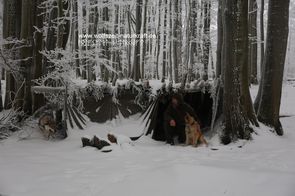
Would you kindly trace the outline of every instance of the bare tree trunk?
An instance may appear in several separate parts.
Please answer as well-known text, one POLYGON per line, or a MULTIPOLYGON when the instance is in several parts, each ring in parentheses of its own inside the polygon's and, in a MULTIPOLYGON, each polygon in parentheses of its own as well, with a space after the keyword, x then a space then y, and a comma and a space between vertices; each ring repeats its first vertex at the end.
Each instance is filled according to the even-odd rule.
POLYGON ((167 23, 167 0, 163 0, 163 10, 164 8, 163 21, 165 23, 160 26, 164 25, 163 26, 162 37, 163 41, 162 46, 163 51, 162 49, 163 56, 162 61, 162 80, 165 80, 166 78, 166 71, 167 65, 166 67, 167 61, 166 62, 167 50, 166 52, 167 45, 166 47, 167 39, 166 41, 167 37, 167 29, 166 31, 167 23))
MULTIPOLYGON (((46 8, 51 11, 49 11, 49 15, 46 22, 48 24, 47 35, 46 34, 45 48, 47 51, 54 50, 56 47, 57 38, 56 33, 56 27, 57 29, 56 23, 53 22, 57 19, 58 13, 58 11, 56 2, 52 3, 52 4, 54 6, 52 9, 46 8)), ((53 66, 52 63, 48 62, 46 58, 47 57, 43 57, 43 64, 44 62, 43 70, 44 68, 43 73, 47 73, 51 70, 48 68, 53 66)))
MULTIPOLYGON (((85 56, 83 55, 80 63, 81 69, 81 78, 84 80, 88 79, 87 78, 87 71, 86 73, 87 64, 85 56)), ((82 34, 86 34, 87 33, 86 29, 88 28, 86 27, 84 27, 88 24, 84 25, 84 23, 87 23, 83 21, 86 20, 87 16, 87 11, 85 7, 86 7, 85 3, 81 5, 82 9, 82 11, 81 9, 83 19, 82 28, 82 34)), ((87 49, 86 44, 83 44, 81 48, 82 52, 85 53, 87 49)), ((103 19, 105 16, 105 8, 103 8, 103 19)), ((102 72, 102 79, 104 76, 104 70, 100 71, 102 72)))
POLYGON ((225 55, 222 67, 224 67, 224 94, 223 99, 224 127, 221 139, 224 144, 227 144, 238 139, 250 139, 252 130, 250 126, 250 119, 246 109, 250 100, 247 94, 249 93, 249 89, 244 89, 246 84, 248 87, 248 83, 245 84, 246 78, 248 78, 247 62, 248 40, 247 28, 248 28, 247 20, 248 10, 248 1, 242 0, 227 0, 225 3, 223 12, 224 30, 223 34, 224 36, 224 45, 225 55), (246 75, 245 76, 241 78, 242 75, 246 75))
MULTIPOLYGON (((101 65, 102 79, 104 82, 108 82, 109 80, 109 75, 110 75, 109 71, 105 65, 101 65)), ((103 43, 102 49, 103 47, 103 53, 104 57, 103 58, 110 60, 110 50, 109 52, 110 44, 108 43, 103 43)), ((108 21, 109 23, 109 9, 106 4, 105 6, 107 6, 103 8, 103 21, 107 23, 108 21)), ((103 33, 109 34, 109 31, 106 24, 103 28, 103 33)), ((109 2, 108 0, 104 3, 108 3, 109 2)), ((109 41, 108 38, 107 41, 109 41)))
POLYGON ((172 66, 173 61, 172 57, 173 53, 172 54, 173 50, 173 46, 172 48, 173 42, 173 18, 171 17, 173 17, 172 13, 173 15, 172 8, 172 3, 170 0, 168 3, 169 9, 169 13, 168 11, 169 17, 169 22, 168 20, 169 27, 168 31, 169 35, 168 45, 169 53, 168 65, 169 69, 169 82, 173 83, 173 64, 172 66))
POLYGON ((23 110, 26 114, 31 114, 32 110, 31 84, 31 80, 32 72, 31 73, 32 65, 32 56, 33 33, 33 29, 32 18, 34 14, 32 10, 33 6, 31 0, 23 0, 22 3, 22 11, 21 9, 22 15, 21 31, 20 38, 24 41, 23 45, 20 50, 21 65, 22 73, 23 78, 22 78, 18 84, 18 92, 16 95, 16 102, 15 109, 19 110, 23 110))
POLYGON ((255 111, 258 112, 259 103, 261 99, 262 93, 262 86, 261 84, 263 80, 263 73, 264 67, 263 69, 264 63, 264 57, 265 59, 264 52, 265 49, 264 44, 264 0, 261 0, 260 17, 260 36, 261 36, 260 40, 261 44, 260 53, 261 53, 260 58, 260 83, 259 88, 254 104, 255 111))
POLYGON ((3 110, 3 105, 2 92, 2 77, 0 80, 0 112, 4 111, 3 110))
POLYGON ((77 77, 81 77, 80 65, 79 56, 79 49, 78 38, 79 34, 78 29, 78 0, 75 0, 71 3, 73 3, 72 8, 73 8, 72 15, 73 13, 72 30, 72 38, 73 46, 72 50, 75 54, 75 61, 76 73, 77 77))
MULTIPOLYGON (((145 67, 146 51, 146 38, 143 38, 142 48, 142 52, 141 56, 142 54, 141 67, 141 77, 144 78, 145 78, 145 67)), ((142 33, 143 35, 146 34, 146 30, 147 14, 147 10, 148 0, 144 0, 143 9, 143 21, 142 28, 143 32, 142 33)))
POLYGON ((249 61, 249 50, 248 45, 249 47, 248 26, 249 28, 248 19, 248 2, 244 0, 238 0, 238 6, 240 5, 239 11, 240 19, 238 16, 238 23, 237 21, 238 30, 237 28, 238 39, 241 38, 241 42, 237 44, 236 60, 237 62, 241 67, 240 75, 241 85, 241 94, 240 101, 242 105, 243 109, 245 113, 245 118, 249 121, 255 126, 259 126, 256 115, 255 113, 249 89, 249 71, 250 69, 248 59, 249 61))
POLYGON ((162 14, 161 7, 163 3, 162 0, 159 0, 158 7, 158 25, 157 30, 158 28, 157 37, 157 55, 156 59, 157 57, 156 64, 156 72, 155 74, 157 79, 159 79, 159 71, 160 57, 160 53, 161 43, 160 45, 161 36, 159 32, 160 32, 161 22, 161 18, 162 14))
MULTIPOLYGON (((42 68, 43 62, 43 57, 40 51, 44 49, 43 46, 44 46, 43 39, 43 33, 38 31, 34 31, 34 36, 33 55, 33 78, 36 79, 41 77, 43 73, 43 66, 42 68)), ((43 17, 42 12, 44 12, 44 10, 38 7, 44 0, 36 0, 36 5, 33 7, 36 9, 34 17, 35 25, 40 30, 43 26, 43 17)), ((41 94, 33 94, 32 101, 32 111, 34 112, 46 103, 43 95, 41 94)))
POLYGON ((217 28, 217 40, 216 63, 216 75, 218 78, 221 74, 222 66, 221 68, 222 60, 222 55, 223 37, 223 32, 222 15, 223 8, 222 6, 224 3, 224 1, 219 1, 218 4, 218 19, 217 23, 218 27, 217 28))
POLYGON ((208 69, 210 50, 210 26, 211 18, 210 14, 211 6, 211 1, 206 0, 203 2, 204 6, 204 20, 203 37, 203 51, 204 51, 203 55, 204 71, 203 78, 205 81, 208 80, 208 69))
MULTIPOLYGON (((131 77, 132 72, 131 59, 131 44, 128 44, 127 49, 128 55, 127 53, 128 57, 128 67, 127 76, 130 77, 131 77)), ((128 6, 128 17, 127 15, 128 19, 128 32, 130 36, 131 37, 132 32, 131 29, 131 13, 130 6, 128 6)), ((128 38, 130 39, 129 40, 127 40, 131 42, 131 38, 128 38)))
MULTIPOLYGON (((4 13, 3 11, 3 38, 5 39, 11 37, 9 38, 14 38, 19 39, 20 37, 21 25, 21 8, 22 4, 21 3, 16 1, 17 0, 6 0, 8 1, 3 1, 4 5, 3 6, 4 13)), ((6 70, 6 91, 4 104, 4 108, 9 110, 12 106, 12 102, 14 101, 16 90, 16 82, 14 77, 10 70, 6 70)), ((12 58, 15 59, 19 59, 19 53, 14 51, 13 50, 12 58)), ((9 44, 4 46, 4 50, 10 50, 12 46, 13 45, 9 44)))
POLYGON ((189 25, 190 31, 189 39, 190 44, 189 55, 188 76, 188 82, 190 82, 195 79, 194 75, 193 74, 193 68, 195 63, 194 60, 196 51, 196 47, 197 47, 195 39, 196 39, 197 29, 196 27, 197 23, 197 9, 196 4, 197 4, 196 0, 192 0, 191 2, 190 11, 189 21, 190 21, 189 25))
MULTIPOLYGON (((261 57, 260 61, 261 73, 263 69, 262 67, 263 65, 264 55, 264 49, 265 51, 264 42, 265 40, 264 39, 265 35, 264 37, 264 0, 261 0, 260 16, 260 28, 261 40, 260 38, 261 44, 261 57)), ((261 74, 262 76, 262 73, 261 74)))
POLYGON ((266 51, 263 66, 262 78, 261 87, 261 99, 259 100, 258 117, 259 120, 269 126, 273 127, 278 135, 283 135, 283 129, 281 124, 279 118, 281 99, 283 77, 285 61, 286 52, 288 39, 289 27, 289 8, 290 0, 281 1, 279 0, 270 0, 268 7, 268 21, 267 25, 268 31, 267 30, 266 51))
POLYGON ((257 1, 255 0, 249 0, 249 44, 249 65, 250 79, 250 83, 253 84, 258 84, 257 75, 257 1))
MULTIPOLYGON (((134 54, 133 69, 132 73, 132 77, 135 81, 139 81, 140 77, 141 79, 140 72, 140 38, 137 37, 135 40, 134 54)), ((141 12, 142 0, 137 0, 136 3, 136 34, 139 35, 140 35, 141 21, 141 12)))
POLYGON ((69 34, 69 22, 67 18, 66 20, 65 11, 63 10, 67 9, 68 5, 68 3, 64 3, 63 0, 57 0, 57 20, 58 18, 57 27, 57 36, 56 47, 59 48, 65 49, 69 34))
POLYGON ((179 81, 178 67, 179 63, 178 58, 178 42, 177 38, 179 33, 180 33, 179 16, 178 0, 175 0, 174 3, 174 13, 173 11, 174 16, 173 37, 173 43, 172 41, 173 47, 173 58, 174 66, 173 64, 174 77, 175 83, 178 83, 179 81))
MULTIPOLYGON (((119 55, 119 46, 115 48, 114 47, 116 44, 117 43, 112 43, 113 46, 112 51, 111 57, 112 61, 112 68, 117 71, 115 72, 117 73, 113 72, 112 71, 111 76, 112 84, 115 85, 118 77, 119 66, 120 62, 119 55)), ((119 32, 119 12, 120 6, 118 5, 114 5, 114 18, 112 34, 118 34, 119 32)))
MULTIPOLYGON (((95 9, 93 5, 96 2, 92 1, 87 1, 86 4, 86 15, 88 23, 87 32, 88 35, 94 35, 94 17, 95 9)), ((87 81, 88 83, 92 82, 94 78, 93 77, 93 68, 94 62, 89 61, 86 66, 87 72, 87 81)), ((93 49, 93 45, 88 45, 86 49, 88 51, 92 49, 93 49)))

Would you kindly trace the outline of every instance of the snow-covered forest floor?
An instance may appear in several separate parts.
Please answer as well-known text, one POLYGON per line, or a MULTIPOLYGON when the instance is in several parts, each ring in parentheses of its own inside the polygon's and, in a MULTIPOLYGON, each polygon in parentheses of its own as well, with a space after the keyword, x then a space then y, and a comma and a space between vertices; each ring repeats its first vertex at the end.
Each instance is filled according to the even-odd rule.
MULTIPOLYGON (((217 138, 210 139, 210 148, 202 147, 197 148, 178 146, 171 146, 161 142, 154 141, 149 137, 143 137, 131 146, 127 144, 120 146, 112 146, 113 151, 109 153, 103 153, 94 148, 88 147, 82 148, 80 137, 86 135, 91 136, 95 134, 100 137, 105 137, 109 131, 129 136, 136 136, 142 133, 143 126, 137 116, 127 119, 123 119, 99 125, 89 122, 86 130, 71 130, 67 139, 60 141, 45 141, 37 131, 31 131, 32 135, 25 140, 19 140, 19 133, 0 143, 0 195, 15 196, 46 196, 59 195, 66 196, 83 195, 88 196, 93 195, 106 196, 119 195, 138 196, 164 195, 175 196, 183 195, 238 196, 279 196, 295 196, 295 133, 294 129, 295 121, 295 84, 285 84, 283 90, 281 114, 289 116, 281 119, 285 132, 284 136, 279 137, 270 132, 263 126, 257 131, 258 135, 254 135, 254 140, 249 142, 242 141, 226 146, 219 145, 217 138), (214 147, 219 150, 210 150, 214 147)), ((257 87, 252 87, 251 91, 253 95, 257 92, 257 87)))

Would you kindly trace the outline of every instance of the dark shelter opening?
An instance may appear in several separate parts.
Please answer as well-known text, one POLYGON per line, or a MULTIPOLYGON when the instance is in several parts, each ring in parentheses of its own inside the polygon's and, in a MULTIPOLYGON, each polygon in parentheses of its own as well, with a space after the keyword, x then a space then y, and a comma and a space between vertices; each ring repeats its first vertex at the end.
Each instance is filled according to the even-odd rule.
MULTIPOLYGON (((159 95, 155 101, 151 106, 147 112, 147 116, 144 118, 149 118, 149 122, 147 131, 145 135, 152 134, 152 139, 159 141, 166 141, 167 137, 166 139, 164 128, 164 114, 171 100, 172 93, 164 93, 159 95)), ((183 98, 184 102, 191 106, 198 117, 200 122, 201 129, 204 133, 210 127, 212 118, 212 110, 213 100, 210 93, 206 91, 207 92, 197 91, 186 91, 182 93, 183 98)))

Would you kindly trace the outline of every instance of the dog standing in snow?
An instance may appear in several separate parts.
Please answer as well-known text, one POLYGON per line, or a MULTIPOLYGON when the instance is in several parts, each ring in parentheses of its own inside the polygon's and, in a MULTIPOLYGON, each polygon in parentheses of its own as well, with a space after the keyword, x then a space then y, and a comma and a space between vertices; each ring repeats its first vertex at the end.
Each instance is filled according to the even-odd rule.
POLYGON ((46 115, 44 115, 39 118, 39 122, 38 124, 41 131, 45 138, 48 140, 55 134, 56 130, 56 123, 52 115, 44 114, 46 115))
POLYGON ((198 143, 198 141, 200 141, 207 146, 208 146, 208 144, 203 135, 201 131, 199 123, 189 114, 187 113, 185 117, 185 121, 186 125, 185 129, 186 139, 186 145, 192 145, 196 147, 198 143))

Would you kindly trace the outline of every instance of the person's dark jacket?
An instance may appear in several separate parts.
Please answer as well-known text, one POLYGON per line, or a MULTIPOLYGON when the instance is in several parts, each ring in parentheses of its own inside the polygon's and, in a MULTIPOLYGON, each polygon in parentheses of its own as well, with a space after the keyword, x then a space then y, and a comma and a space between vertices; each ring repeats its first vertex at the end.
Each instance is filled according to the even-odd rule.
POLYGON ((180 100, 178 100, 179 102, 177 107, 175 109, 171 103, 169 105, 165 112, 164 117, 165 123, 168 123, 168 125, 170 121, 173 120, 176 122, 176 126, 185 126, 185 122, 184 118, 187 112, 188 113, 195 118, 194 119, 200 123, 198 118, 192 107, 180 100))

